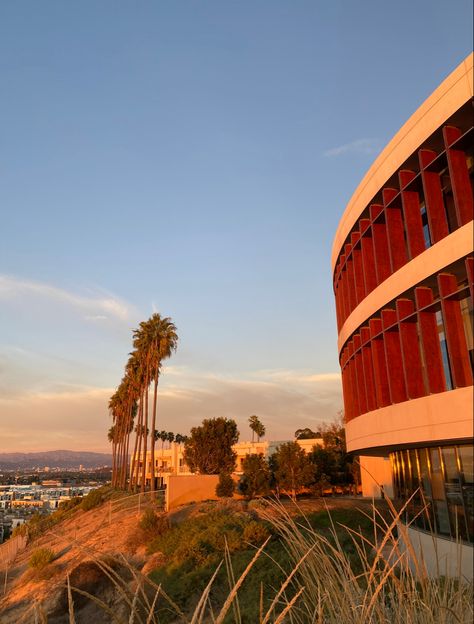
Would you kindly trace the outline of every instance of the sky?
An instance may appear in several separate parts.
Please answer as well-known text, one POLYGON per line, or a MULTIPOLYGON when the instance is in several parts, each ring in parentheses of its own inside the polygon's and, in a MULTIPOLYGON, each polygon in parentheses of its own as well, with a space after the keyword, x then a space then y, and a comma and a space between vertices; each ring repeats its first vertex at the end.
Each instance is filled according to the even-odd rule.
POLYGON ((256 413, 267 427, 268 439, 290 439, 296 429, 335 419, 342 406, 330 261, 332 241, 345 205, 380 150, 433 90, 472 50, 472 9, 470 0, 330 0, 179 0, 75 2, 26 0, 0 3, 0 452, 62 449, 108 451, 106 433, 111 423, 106 404, 121 378, 131 345, 132 330, 155 311, 172 318, 178 328, 179 348, 163 369, 158 410, 158 428, 186 434, 206 417, 223 416, 237 420, 242 440, 249 438, 247 418, 256 413))

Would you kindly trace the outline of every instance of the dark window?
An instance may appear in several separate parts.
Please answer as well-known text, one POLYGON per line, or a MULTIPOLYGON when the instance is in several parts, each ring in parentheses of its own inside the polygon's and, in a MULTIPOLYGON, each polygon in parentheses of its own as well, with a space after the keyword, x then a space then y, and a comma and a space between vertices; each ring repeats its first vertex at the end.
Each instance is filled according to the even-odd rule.
POLYGON ((436 318, 438 333, 439 341, 441 350, 443 367, 447 390, 453 389, 453 385, 450 367, 449 357, 447 348, 447 344, 445 331, 443 318, 441 310, 436 311, 436 318))

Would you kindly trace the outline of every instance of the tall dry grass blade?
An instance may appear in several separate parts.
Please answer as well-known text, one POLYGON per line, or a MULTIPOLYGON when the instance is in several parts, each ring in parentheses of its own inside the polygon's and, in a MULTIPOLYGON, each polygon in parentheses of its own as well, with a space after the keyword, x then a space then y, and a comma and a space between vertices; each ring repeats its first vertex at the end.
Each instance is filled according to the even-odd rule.
POLYGON ((245 579, 248 574, 255 563, 260 556, 263 550, 269 541, 271 537, 268 537, 256 553, 239 578, 237 582, 234 586, 231 592, 225 601, 223 606, 216 619, 216 624, 222 624, 227 612, 236 596, 238 591, 245 579))
POLYGON ((202 615, 204 611, 207 600, 213 583, 222 565, 222 562, 220 562, 209 582, 204 590, 194 611, 190 624, 198 624, 202 619, 202 615))
POLYGON ((69 624, 75 624, 74 609, 74 604, 71 590, 69 574, 67 574, 67 588, 68 608, 69 620, 69 624))
POLYGON ((284 620, 284 619, 296 602, 305 589, 306 588, 302 587, 299 590, 287 605, 277 618, 274 623, 275 624, 281 624, 284 620))
POLYGON ((280 598, 299 569, 300 567, 306 559, 312 552, 314 548, 310 548, 307 553, 303 556, 290 573, 287 577, 277 593, 274 598, 261 624, 267 624, 270 618, 271 614, 276 606, 280 598))
MULTIPOLYGON (((235 577, 232 565, 229 548, 228 547, 227 539, 225 537, 225 552, 224 550, 226 568, 229 585, 229 590, 230 592, 235 585, 235 577)), ((239 603, 237 594, 236 597, 232 604, 234 615, 234 619, 237 624, 241 624, 241 616, 239 603)))
POLYGON ((72 591, 86 597, 96 604, 104 611, 109 614, 113 621, 119 624, 124 624, 124 622, 118 619, 114 611, 104 602, 95 596, 85 591, 75 587, 71 587, 72 591))
POLYGON ((155 622, 154 611, 155 613, 156 603, 160 592, 156 590, 150 609, 146 622, 146 624, 152 624, 152 619, 154 623, 155 622))
POLYGON ((135 616, 137 609, 138 595, 140 591, 140 583, 137 583, 137 586, 133 596, 130 613, 129 620, 128 624, 134 624, 135 616))

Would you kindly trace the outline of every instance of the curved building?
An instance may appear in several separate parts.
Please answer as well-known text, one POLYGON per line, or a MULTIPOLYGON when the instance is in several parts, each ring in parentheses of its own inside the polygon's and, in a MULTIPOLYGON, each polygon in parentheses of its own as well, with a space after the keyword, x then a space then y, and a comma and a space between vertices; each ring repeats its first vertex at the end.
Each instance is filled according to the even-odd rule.
POLYGON ((362 457, 385 458, 392 471, 394 497, 403 501, 413 497, 407 508, 406 520, 410 525, 410 533, 421 547, 432 544, 431 533, 436 533, 435 546, 448 566, 453 560, 454 547, 464 552, 463 573, 472 574, 472 546, 474 537, 473 460, 473 194, 474 172, 473 145, 473 56, 469 56, 414 113, 376 159, 352 197, 342 217, 333 244, 332 263, 348 449, 362 457))

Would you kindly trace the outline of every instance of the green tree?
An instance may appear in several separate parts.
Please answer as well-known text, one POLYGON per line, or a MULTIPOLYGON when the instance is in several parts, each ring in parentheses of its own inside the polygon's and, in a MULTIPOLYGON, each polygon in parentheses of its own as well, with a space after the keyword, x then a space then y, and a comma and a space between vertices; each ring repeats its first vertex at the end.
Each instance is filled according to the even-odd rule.
POLYGON ((318 473, 327 475, 331 484, 354 484, 357 486, 360 481, 360 469, 357 458, 347 452, 345 430, 342 412, 334 421, 322 425, 321 430, 321 435, 323 442, 323 449, 317 450, 315 455, 316 446, 310 456, 315 465, 318 473))
POLYGON ((232 473, 235 467, 236 454, 231 447, 239 440, 239 434, 235 420, 220 417, 211 419, 204 419, 200 427, 193 427, 184 447, 184 460, 193 473, 207 474, 232 473))
POLYGON ((270 487, 270 480, 271 476, 269 466, 263 454, 249 454, 244 458, 242 467, 243 473, 239 482, 238 488, 241 494, 251 499, 258 495, 263 495, 268 494, 270 487))
POLYGON ((308 486, 314 481, 315 469, 309 458, 297 442, 289 442, 280 445, 273 455, 273 460, 275 467, 274 476, 279 489, 284 490, 290 494, 293 500, 296 500, 297 493, 304 487, 308 486))
POLYGON ((315 432, 309 428, 303 428, 296 430, 294 435, 296 440, 300 439, 301 440, 319 438, 321 438, 321 434, 319 431, 315 432))
POLYGON ((221 472, 219 475, 219 479, 218 483, 216 487, 216 495, 221 498, 224 497, 232 497, 234 493, 235 489, 235 485, 231 475, 227 473, 221 472))
POLYGON ((251 415, 248 420, 249 426, 252 432, 252 444, 254 441, 254 436, 257 435, 257 441, 259 441, 261 437, 265 436, 266 428, 256 415, 251 415))

